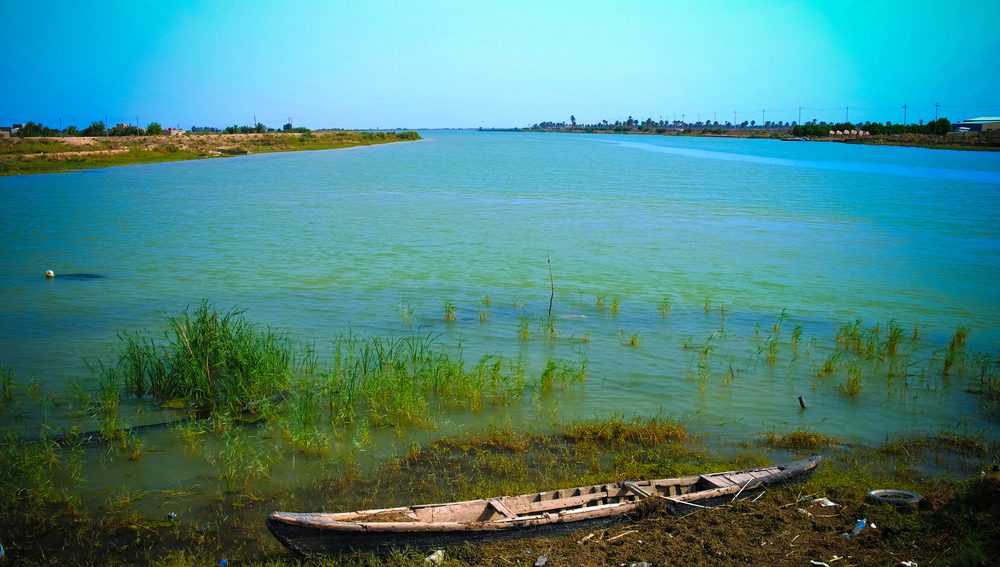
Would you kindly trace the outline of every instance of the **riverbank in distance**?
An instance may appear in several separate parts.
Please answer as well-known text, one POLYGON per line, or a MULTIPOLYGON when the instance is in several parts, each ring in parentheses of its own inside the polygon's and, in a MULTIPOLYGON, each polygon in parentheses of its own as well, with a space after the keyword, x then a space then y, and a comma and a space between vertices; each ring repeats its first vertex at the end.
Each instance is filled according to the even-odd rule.
POLYGON ((1000 131, 954 133, 942 135, 906 133, 862 136, 840 135, 813 137, 806 140, 796 137, 787 129, 736 128, 641 130, 623 131, 582 128, 512 128, 510 129, 480 129, 484 131, 530 132, 545 132, 677 136, 762 139, 772 139, 794 141, 833 142, 870 145, 885 145, 939 149, 983 151, 1000 151, 1000 131))
POLYGON ((421 139, 417 132, 367 132, 332 130, 297 133, 276 132, 239 134, 189 134, 170 136, 65 137, 27 138, 0 138, 0 175, 15 175, 63 172, 75 170, 174 161, 224 157, 259 153, 338 149, 421 139))

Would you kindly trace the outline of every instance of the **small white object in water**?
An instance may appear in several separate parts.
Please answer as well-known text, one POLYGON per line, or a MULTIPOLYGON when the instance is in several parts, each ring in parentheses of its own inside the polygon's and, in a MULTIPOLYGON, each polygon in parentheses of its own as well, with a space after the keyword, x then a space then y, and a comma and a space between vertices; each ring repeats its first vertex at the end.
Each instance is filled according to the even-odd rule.
POLYGON ((46 278, 53 278, 56 276, 55 275, 54 271, 50 269, 51 270, 46 270, 45 275, 46 278))

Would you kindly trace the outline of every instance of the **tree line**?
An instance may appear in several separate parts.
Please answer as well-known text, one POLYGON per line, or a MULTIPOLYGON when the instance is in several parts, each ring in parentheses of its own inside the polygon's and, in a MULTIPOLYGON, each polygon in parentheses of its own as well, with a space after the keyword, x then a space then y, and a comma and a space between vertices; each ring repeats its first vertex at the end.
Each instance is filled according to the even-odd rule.
POLYGON ((548 121, 533 124, 528 130, 565 130, 572 131, 625 133, 632 132, 664 133, 671 131, 691 132, 696 130, 706 132, 747 129, 790 130, 794 136, 827 137, 830 131, 862 130, 874 135, 905 134, 909 133, 920 134, 945 135, 951 131, 951 123, 946 117, 924 124, 922 120, 917 124, 893 124, 889 122, 830 123, 813 121, 802 124, 796 122, 768 121, 758 124, 755 119, 738 123, 711 121, 688 122, 683 120, 656 121, 651 118, 644 120, 638 120, 630 116, 625 120, 610 122, 606 120, 590 124, 578 124, 575 117, 571 115, 569 123, 548 121))
MULTIPOLYGON (((144 128, 133 125, 120 124, 108 129, 103 121, 96 121, 82 129, 72 125, 60 130, 46 126, 40 122, 29 121, 25 123, 16 131, 12 132, 13 136, 25 138, 32 137, 79 137, 128 136, 159 136, 165 134, 165 130, 158 122, 151 122, 144 128)), ((190 131, 194 133, 217 133, 221 132, 226 134, 247 133, 284 132, 291 133, 302 133, 311 132, 309 128, 299 127, 293 127, 291 123, 284 124, 280 130, 268 127, 259 122, 252 126, 246 125, 233 125, 221 130, 217 128, 201 126, 192 126, 190 131)))
POLYGON ((705 130, 722 129, 726 130, 743 129, 790 129, 795 123, 768 120, 758 124, 756 120, 747 120, 735 124, 729 121, 721 122, 714 120, 698 120, 694 122, 690 122, 683 120, 654 120, 650 118, 643 120, 636 119, 630 116, 625 120, 619 120, 612 122, 605 120, 596 123, 586 124, 578 124, 574 116, 570 116, 570 123, 549 121, 537 123, 527 129, 534 130, 566 130, 596 132, 647 132, 664 133, 668 131, 705 130))
POLYGON ((884 123, 874 122, 852 123, 847 122, 841 123, 812 122, 794 126, 790 129, 793 136, 827 137, 830 131, 848 131, 855 130, 867 132, 872 135, 915 134, 945 135, 951 132, 952 123, 946 118, 942 118, 924 124, 922 120, 917 124, 894 124, 889 121, 884 123))

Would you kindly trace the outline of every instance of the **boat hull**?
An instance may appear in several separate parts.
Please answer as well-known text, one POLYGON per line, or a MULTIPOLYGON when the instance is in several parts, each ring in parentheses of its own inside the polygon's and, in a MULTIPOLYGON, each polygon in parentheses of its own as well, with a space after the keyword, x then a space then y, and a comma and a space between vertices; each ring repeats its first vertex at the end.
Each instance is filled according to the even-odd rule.
POLYGON ((769 467, 670 479, 605 484, 501 498, 342 513, 296 513, 274 512, 267 519, 267 526, 277 540, 294 552, 307 556, 360 551, 379 552, 394 548, 428 549, 530 537, 556 536, 579 531, 604 528, 628 521, 642 513, 652 502, 661 503, 671 514, 684 514, 754 493, 768 487, 802 479, 813 472, 822 458, 815 456, 807 459, 769 467))

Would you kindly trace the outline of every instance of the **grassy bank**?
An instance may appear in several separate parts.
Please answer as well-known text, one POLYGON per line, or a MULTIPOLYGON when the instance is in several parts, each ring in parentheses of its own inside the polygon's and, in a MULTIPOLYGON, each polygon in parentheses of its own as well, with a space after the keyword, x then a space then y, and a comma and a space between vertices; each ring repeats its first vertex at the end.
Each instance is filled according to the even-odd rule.
POLYGON ((83 169, 209 158, 272 152, 336 149, 421 139, 416 132, 399 132, 316 131, 303 133, 224 134, 188 134, 180 136, 76 137, 54 138, 0 138, 0 175, 11 175, 62 172, 83 169))
MULTIPOLYGON (((368 471, 353 468, 279 492, 258 491, 250 483, 206 499, 201 509, 170 516, 177 491, 112 491, 99 509, 86 509, 73 495, 72 485, 55 483, 39 472, 74 458, 45 445, 16 445, 4 455, 10 474, 37 471, 20 479, 21 491, 43 498, 29 507, 6 498, 0 514, 6 553, 19 564, 42 565, 73 563, 115 565, 146 564, 173 566, 229 564, 300 565, 299 559, 279 545, 264 528, 263 520, 271 510, 348 510, 514 494, 593 483, 674 476, 749 467, 818 451, 803 431, 778 437, 785 449, 771 453, 774 440, 754 435, 733 446, 686 434, 684 423, 666 418, 618 419, 568 424, 555 433, 539 434, 502 425, 487 431, 449 437, 421 446, 413 445, 368 471), (152 501, 159 513, 148 513, 152 501)), ((975 438, 962 438, 960 444, 913 438, 888 441, 883 447, 838 448, 827 438, 818 450, 827 456, 816 475, 804 482, 744 495, 722 506, 676 518, 655 507, 619 526, 599 531, 446 549, 444 565, 531 565, 543 554, 554 564, 598 566, 647 561, 656 565, 807 564, 812 560, 829 562, 846 558, 847 565, 896 565, 905 560, 938 565, 985 565, 1000 549, 1000 474, 988 468, 998 457, 997 448, 975 438), (879 488, 914 490, 926 497, 919 510, 908 511, 866 502, 866 491, 879 488), (852 539, 842 536, 864 517, 868 526, 852 539), (824 496, 838 505, 824 508, 813 502, 824 496)), ((360 554, 317 559, 313 565, 423 565, 429 550, 400 550, 384 556, 360 554)))

